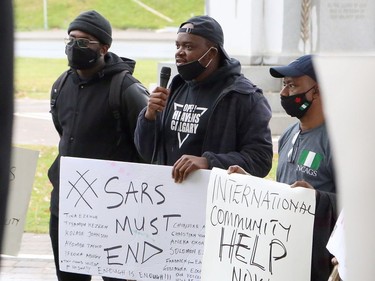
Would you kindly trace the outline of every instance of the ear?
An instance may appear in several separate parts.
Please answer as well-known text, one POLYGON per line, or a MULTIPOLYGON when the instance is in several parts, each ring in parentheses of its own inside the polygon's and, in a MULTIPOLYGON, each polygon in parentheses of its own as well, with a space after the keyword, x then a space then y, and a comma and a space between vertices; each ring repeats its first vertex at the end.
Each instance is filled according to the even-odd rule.
POLYGON ((215 47, 211 47, 211 51, 209 52, 212 52, 213 56, 212 54, 211 58, 215 58, 218 54, 219 52, 217 48, 215 47))
POLYGON ((102 55, 106 55, 109 49, 109 45, 102 45, 100 49, 100 54, 102 55))
POLYGON ((320 95, 320 89, 318 84, 317 83, 314 94, 320 95))
POLYGON ((312 98, 313 100, 317 99, 319 100, 321 99, 320 90, 318 85, 317 84, 314 93, 313 91, 312 98))

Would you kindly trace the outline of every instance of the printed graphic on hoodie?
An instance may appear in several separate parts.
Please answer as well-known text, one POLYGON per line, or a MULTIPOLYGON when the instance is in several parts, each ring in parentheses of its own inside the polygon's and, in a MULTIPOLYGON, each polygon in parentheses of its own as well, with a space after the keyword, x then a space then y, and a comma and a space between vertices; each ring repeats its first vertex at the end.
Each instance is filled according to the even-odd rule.
POLYGON ((170 129, 177 132, 179 144, 180 149, 184 142, 188 139, 191 134, 196 134, 199 126, 201 116, 208 110, 204 107, 199 107, 194 104, 187 104, 183 105, 178 103, 174 103, 174 111, 170 125, 170 129))

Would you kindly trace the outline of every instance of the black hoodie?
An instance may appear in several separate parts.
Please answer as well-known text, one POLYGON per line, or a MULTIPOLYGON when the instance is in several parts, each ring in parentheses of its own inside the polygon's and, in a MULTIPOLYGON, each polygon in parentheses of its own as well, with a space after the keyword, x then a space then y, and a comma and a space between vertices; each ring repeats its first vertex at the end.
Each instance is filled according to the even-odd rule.
POLYGON ((163 138, 165 134, 164 129, 170 126, 165 124, 166 112, 173 110, 176 91, 196 91, 205 96, 212 99, 210 113, 204 134, 200 154, 195 156, 201 156, 206 158, 210 169, 214 167, 226 169, 231 165, 239 165, 254 176, 263 177, 267 175, 271 168, 273 154, 271 133, 269 127, 269 123, 271 116, 271 109, 261 90, 241 74, 241 65, 236 59, 225 60, 222 66, 215 72, 204 80, 199 82, 193 81, 185 82, 179 74, 173 78, 170 88, 171 93, 168 99, 165 110, 158 117, 156 121, 150 121, 145 118, 144 111, 140 113, 135 133, 135 139, 136 147, 143 157, 149 161, 154 161, 158 164, 166 165, 164 151, 172 149, 166 146, 163 138))
MULTIPOLYGON (((135 65, 135 61, 121 57, 109 52, 105 58, 106 66, 90 79, 84 81, 80 79, 76 71, 71 69, 60 91, 52 114, 54 122, 60 136, 59 147, 59 154, 49 170, 48 175, 53 187, 51 198, 51 213, 58 216, 59 179, 59 162, 61 156, 65 156, 133 162, 142 162, 134 145, 133 138, 138 114, 147 104, 148 92, 144 87, 134 86, 140 83, 132 75, 135 65), (124 102, 121 109, 122 114, 121 118, 124 129, 120 138, 117 128, 117 122, 109 105, 109 92, 112 76, 124 70, 130 71, 124 80, 121 89, 124 102)), ((56 81, 52 89, 56 89, 56 81)))

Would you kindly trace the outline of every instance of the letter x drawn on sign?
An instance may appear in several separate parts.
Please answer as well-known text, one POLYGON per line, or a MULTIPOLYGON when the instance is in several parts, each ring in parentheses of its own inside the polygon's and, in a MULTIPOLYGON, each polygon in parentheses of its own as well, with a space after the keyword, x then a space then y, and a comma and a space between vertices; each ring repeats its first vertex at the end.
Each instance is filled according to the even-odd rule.
POLYGON ((79 175, 79 176, 75 183, 69 182, 72 187, 67 196, 67 200, 68 199, 73 191, 76 191, 79 197, 78 198, 75 204, 75 208, 81 200, 86 203, 89 208, 92 209, 92 207, 88 201, 86 196, 86 198, 85 199, 85 194, 89 191, 91 191, 98 199, 98 196, 93 188, 93 185, 97 179, 96 177, 91 183, 85 177, 85 175, 90 171, 88 170, 82 174, 78 171, 75 172, 79 175))

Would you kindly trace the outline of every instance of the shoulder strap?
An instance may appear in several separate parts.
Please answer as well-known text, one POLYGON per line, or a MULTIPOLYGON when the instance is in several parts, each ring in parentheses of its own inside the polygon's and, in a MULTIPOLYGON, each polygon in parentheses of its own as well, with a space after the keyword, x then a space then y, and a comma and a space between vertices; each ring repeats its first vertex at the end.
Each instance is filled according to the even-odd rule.
POLYGON ((115 74, 112 78, 110 86, 109 95, 109 105, 112 111, 114 117, 117 123, 116 127, 117 133, 121 133, 122 129, 121 116, 121 106, 122 100, 121 102, 122 84, 123 82, 125 77, 129 72, 128 70, 124 70, 120 72, 115 74))
POLYGON ((62 128, 59 122, 57 117, 56 106, 57 99, 61 91, 63 85, 68 77, 69 72, 68 70, 64 72, 63 72, 53 85, 51 92, 50 101, 50 111, 52 118, 53 123, 56 129, 61 136, 62 134, 62 128))
POLYGON ((56 81, 53 86, 53 88, 51 92, 50 102, 50 106, 51 110, 52 111, 56 105, 56 102, 59 94, 63 85, 64 84, 69 73, 68 69, 67 71, 63 72, 60 76, 56 81))
POLYGON ((129 72, 128 70, 124 70, 120 72, 113 75, 110 86, 109 97, 109 105, 112 110, 114 114, 115 119, 119 119, 120 116, 121 102, 122 82, 123 83, 125 77, 129 72))

